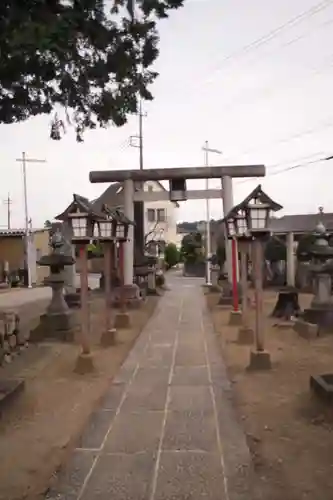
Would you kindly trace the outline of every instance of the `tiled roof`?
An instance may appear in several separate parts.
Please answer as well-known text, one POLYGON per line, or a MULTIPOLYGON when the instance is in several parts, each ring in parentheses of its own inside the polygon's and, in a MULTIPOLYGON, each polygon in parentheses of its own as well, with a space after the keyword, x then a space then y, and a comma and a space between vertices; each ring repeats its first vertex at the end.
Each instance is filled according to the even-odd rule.
MULTIPOLYGON (((110 184, 106 190, 102 193, 100 197, 96 199, 91 202, 96 210, 101 210, 103 204, 105 204, 112 208, 115 207, 123 207, 124 201, 124 196, 122 186, 123 188, 123 183, 115 182, 110 184)), ((154 181, 158 183, 161 188, 165 191, 165 187, 158 181, 154 181)), ((178 202, 174 204, 178 207, 178 202)))
POLYGON ((101 210, 103 205, 105 204, 111 207, 119 207, 123 206, 124 201, 123 196, 123 192, 122 187, 122 183, 116 182, 109 185, 107 189, 102 193, 100 197, 92 201, 93 207, 97 210, 101 210))
MULTIPOLYGON (((333 233, 333 213, 318 213, 314 214, 309 214, 287 215, 277 218, 274 217, 270 219, 269 227, 272 233, 281 234, 285 234, 290 232, 297 233, 312 233, 316 228, 317 224, 321 221, 324 225, 327 231, 333 233)), ((223 242, 224 234, 224 224, 221 219, 221 223, 215 226, 214 237, 219 241, 223 242)))
MULTIPOLYGON (((0 229, 0 236, 24 236, 25 234, 25 229, 23 228, 17 228, 15 229, 0 229)), ((36 228, 30 230, 31 233, 35 233, 44 231, 48 231, 48 229, 46 228, 36 228)))
POLYGON ((319 213, 315 214, 310 214, 288 215, 278 218, 272 218, 270 222, 270 227, 272 232, 279 233, 293 232, 298 233, 306 233, 314 231, 318 223, 321 221, 329 232, 333 232, 333 213, 319 213))
POLYGON ((1 229, 0 232, 0 236, 24 236, 25 234, 25 229, 1 229))

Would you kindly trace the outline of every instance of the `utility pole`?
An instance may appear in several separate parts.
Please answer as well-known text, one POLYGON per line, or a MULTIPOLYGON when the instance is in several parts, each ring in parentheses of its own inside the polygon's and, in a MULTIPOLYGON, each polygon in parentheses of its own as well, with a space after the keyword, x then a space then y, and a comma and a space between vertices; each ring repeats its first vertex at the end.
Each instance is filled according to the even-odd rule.
MULTIPOLYGON (((134 221, 135 219, 134 235, 135 245, 138 250, 140 250, 140 253, 144 254, 145 238, 144 202, 140 201, 138 202, 134 202, 134 221)), ((142 99, 140 99, 139 104, 139 110, 138 114, 139 120, 139 131, 138 135, 130 136, 130 146, 135 147, 139 149, 139 169, 143 171, 144 160, 143 151, 144 147, 143 134, 143 118, 147 116, 147 113, 144 113, 142 109, 142 99), (135 141, 138 140, 138 143, 135 141)), ((141 190, 144 186, 140 186, 141 190)))
MULTIPOLYGON (((206 244, 205 248, 206 252, 206 284, 209 285, 211 284, 211 268, 209 259, 211 258, 211 250, 210 227, 210 205, 208 197, 206 197, 206 244)), ((205 141, 203 148, 204 154, 204 163, 205 167, 209 167, 209 153, 213 153, 221 155, 222 151, 215 149, 209 148, 208 141, 205 141)), ((210 179, 206 178, 206 183, 205 188, 207 192, 209 188, 209 180, 210 179)))
POLYGON ((31 261, 30 257, 31 253, 30 229, 29 224, 28 199, 27 182, 27 173, 26 169, 27 163, 46 163, 46 160, 37 159, 31 158, 27 158, 24 151, 21 158, 17 158, 16 161, 22 163, 22 170, 24 193, 24 201, 25 223, 25 240, 26 258, 26 262, 28 277, 28 288, 32 288, 31 265, 31 261))
POLYGON ((10 193, 8 193, 7 200, 6 198, 3 202, 6 206, 7 204, 7 228, 8 230, 11 229, 11 207, 12 201, 10 197, 10 193))

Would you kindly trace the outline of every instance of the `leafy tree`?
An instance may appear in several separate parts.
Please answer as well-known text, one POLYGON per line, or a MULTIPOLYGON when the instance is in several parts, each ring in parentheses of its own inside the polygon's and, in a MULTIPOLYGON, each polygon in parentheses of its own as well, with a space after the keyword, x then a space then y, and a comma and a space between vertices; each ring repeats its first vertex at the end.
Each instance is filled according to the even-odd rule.
POLYGON ((44 223, 44 228, 49 229, 53 226, 52 225, 51 221, 47 219, 44 223))
POLYGON ((22 122, 32 116, 52 113, 60 104, 65 110, 64 120, 54 114, 51 129, 51 138, 59 141, 66 122, 75 124, 78 141, 82 141, 83 129, 110 124, 121 126, 126 123, 128 114, 137 112, 138 99, 151 100, 152 96, 148 88, 158 74, 150 69, 158 54, 158 35, 156 27, 157 20, 168 16, 169 10, 181 7, 185 0, 93 0, 0 0, 0 123, 22 122))
POLYGON ((219 245, 217 246, 216 255, 217 261, 221 269, 222 269, 224 264, 226 260, 226 250, 225 245, 219 245))
POLYGON ((286 261, 286 246, 284 242, 280 239, 278 237, 272 236, 268 241, 266 244, 265 249, 265 260, 271 262, 286 261))
POLYGON ((169 269, 179 263, 180 257, 179 251, 174 243, 168 243, 165 248, 164 253, 164 260, 167 265, 168 269, 169 269))
POLYGON ((182 260, 190 262, 195 262, 199 261, 203 259, 202 252, 202 237, 201 233, 197 232, 198 233, 191 233, 183 237, 181 245, 181 254, 182 260))
POLYGON ((309 252, 312 246, 315 242, 316 238, 315 234, 311 233, 305 235, 299 240, 296 253, 297 259, 300 261, 310 261, 309 252))

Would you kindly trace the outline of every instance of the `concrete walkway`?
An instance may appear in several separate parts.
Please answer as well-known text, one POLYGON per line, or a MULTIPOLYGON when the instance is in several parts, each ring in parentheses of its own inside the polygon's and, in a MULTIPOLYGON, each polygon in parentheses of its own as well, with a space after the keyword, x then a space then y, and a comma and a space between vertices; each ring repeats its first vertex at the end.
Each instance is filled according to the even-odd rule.
POLYGON ((237 423, 231 402, 231 392, 210 320, 207 315, 200 280, 172 276, 168 282, 171 288, 160 301, 158 307, 110 388, 99 410, 94 414, 74 452, 46 498, 55 500, 252 500, 249 485, 250 457, 243 433, 237 423))
MULTIPOLYGON (((24 288, 20 289, 4 290, 0 295, 0 309, 11 308, 15 308, 32 303, 39 301, 51 299, 52 292, 50 287, 44 286, 46 287, 38 287, 30 289, 24 288)), ((99 275, 90 274, 88 277, 88 282, 91 289, 97 288, 99 285, 99 275)), ((75 284, 78 288, 79 284, 79 275, 76 275, 75 280, 75 284)))

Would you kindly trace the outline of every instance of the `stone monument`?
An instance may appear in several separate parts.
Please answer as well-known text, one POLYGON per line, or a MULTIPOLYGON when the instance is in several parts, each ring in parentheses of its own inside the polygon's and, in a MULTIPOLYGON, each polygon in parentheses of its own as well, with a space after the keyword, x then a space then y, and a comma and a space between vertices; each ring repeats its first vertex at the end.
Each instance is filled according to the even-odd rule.
POLYGON ((31 332, 30 340, 35 341, 39 341, 45 338, 51 338, 62 341, 72 341, 74 336, 74 331, 73 316, 64 298, 65 277, 64 272, 65 266, 73 266, 75 261, 73 257, 64 254, 65 246, 65 242, 63 236, 60 231, 56 231, 51 237, 50 245, 52 249, 51 253, 42 257, 37 263, 41 266, 48 266, 50 269, 50 275, 44 279, 45 285, 51 286, 52 292, 52 297, 45 314, 41 316, 39 324, 36 329, 31 332))
POLYGON ((309 256, 311 259, 310 271, 314 280, 314 296, 309 308, 305 309, 301 316, 300 321, 295 323, 296 330, 302 335, 302 327, 300 331, 300 326, 305 327, 307 323, 311 325, 317 325, 317 334, 328 332, 333 334, 333 299, 331 295, 333 268, 333 249, 328 242, 329 237, 323 224, 319 222, 314 233, 316 239, 309 252, 309 256))

